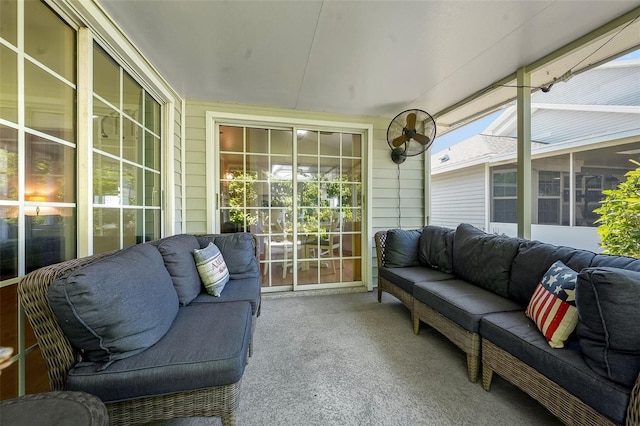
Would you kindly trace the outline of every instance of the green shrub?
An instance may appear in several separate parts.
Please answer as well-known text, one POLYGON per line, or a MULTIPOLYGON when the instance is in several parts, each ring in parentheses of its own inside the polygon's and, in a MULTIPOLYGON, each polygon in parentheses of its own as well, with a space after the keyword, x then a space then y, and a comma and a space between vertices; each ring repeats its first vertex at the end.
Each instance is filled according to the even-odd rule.
POLYGON ((627 180, 620 183, 616 189, 604 190, 605 199, 601 202, 601 206, 593 211, 601 216, 595 223, 601 223, 597 230, 601 238, 601 245, 605 253, 630 256, 640 258, 640 162, 629 160, 638 166, 635 170, 630 171, 626 174, 627 180))

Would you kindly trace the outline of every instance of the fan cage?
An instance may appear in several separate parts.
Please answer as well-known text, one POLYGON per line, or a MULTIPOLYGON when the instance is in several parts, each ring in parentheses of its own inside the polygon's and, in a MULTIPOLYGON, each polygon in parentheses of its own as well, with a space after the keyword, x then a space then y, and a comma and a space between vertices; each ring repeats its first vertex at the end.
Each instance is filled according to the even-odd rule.
POLYGON ((420 155, 432 145, 436 135, 436 126, 435 121, 431 115, 423 110, 415 109, 410 109, 400 113, 391 121, 387 131, 387 141, 389 146, 392 151, 392 156, 395 163, 397 158, 402 157, 408 157, 420 155), (416 114, 415 132, 427 136, 429 140, 428 144, 423 144, 413 139, 409 140, 399 147, 394 147, 392 143, 394 139, 402 136, 407 122, 407 117, 412 113, 416 114))

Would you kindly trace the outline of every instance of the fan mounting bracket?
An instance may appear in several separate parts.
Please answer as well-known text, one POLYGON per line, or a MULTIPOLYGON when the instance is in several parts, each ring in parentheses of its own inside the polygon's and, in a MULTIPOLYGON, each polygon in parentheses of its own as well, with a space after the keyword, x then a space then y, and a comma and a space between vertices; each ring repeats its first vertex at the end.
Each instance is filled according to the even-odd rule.
POLYGON ((403 148, 396 148, 392 150, 391 155, 392 161, 397 164, 401 164, 404 163, 407 157, 405 154, 405 149, 403 148))

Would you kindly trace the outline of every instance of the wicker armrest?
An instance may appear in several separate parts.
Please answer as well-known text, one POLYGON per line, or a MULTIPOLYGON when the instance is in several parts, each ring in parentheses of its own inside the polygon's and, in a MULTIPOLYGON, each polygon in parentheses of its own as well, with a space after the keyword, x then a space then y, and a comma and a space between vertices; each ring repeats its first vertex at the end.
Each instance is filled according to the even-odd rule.
POLYGON ((113 254, 113 251, 51 265, 36 270, 26 275, 18 284, 18 295, 21 304, 37 338, 40 349, 46 364, 49 377, 51 391, 58 391, 63 390, 68 372, 79 360, 79 356, 73 348, 60 327, 54 314, 49 304, 48 295, 49 286, 59 278, 68 274, 74 270, 101 258, 113 254))
POLYGON ((627 410, 626 425, 630 426, 633 425, 640 425, 640 374, 639 374, 631 393, 629 402, 627 410))
POLYGON ((387 230, 383 230, 375 233, 374 238, 376 248, 377 260, 377 265, 379 269, 384 265, 385 251, 385 247, 387 232, 387 230))

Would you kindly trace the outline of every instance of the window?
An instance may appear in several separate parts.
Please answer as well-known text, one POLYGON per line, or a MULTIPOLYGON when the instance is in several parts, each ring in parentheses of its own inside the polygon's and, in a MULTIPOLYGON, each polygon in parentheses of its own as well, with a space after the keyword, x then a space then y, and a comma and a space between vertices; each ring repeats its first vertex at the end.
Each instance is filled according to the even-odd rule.
POLYGON ((362 218, 362 134, 296 128, 292 126, 250 127, 220 124, 219 129, 219 221, 222 232, 250 231, 258 237, 263 287, 277 291, 325 285, 334 286, 351 285, 362 280, 361 226, 362 218))
POLYGON ((161 222, 160 207, 161 183, 161 165, 160 104, 152 98, 148 92, 98 46, 94 45, 94 53, 93 166, 93 238, 94 254, 159 238, 161 222))
POLYGON ((26 349, 16 354, 18 361, 3 371, 0 393, 5 399, 18 395, 20 382, 28 394, 48 390, 47 378, 41 355, 34 349, 35 340, 27 325, 20 321, 16 287, 17 278, 40 267, 76 257, 76 180, 77 107, 76 84, 76 32, 41 1, 18 2, 2 1, 0 17, 0 318, 2 326, 0 345, 26 349), (20 372, 21 367, 31 375, 27 382, 20 372))
POLYGON ((595 149, 578 152, 573 155, 574 166, 576 171, 575 176, 575 226, 599 226, 596 222, 599 216, 592 211, 597 208, 603 197, 602 190, 613 189, 626 179, 625 174, 636 167, 630 160, 640 161, 640 143, 634 143, 595 149))
MULTIPOLYGON (((589 149, 570 154, 556 155, 536 159, 532 161, 533 184, 536 188, 532 205, 532 223, 546 225, 582 226, 597 227, 598 214, 594 213, 603 198, 603 191, 616 188, 620 182, 624 181, 626 173, 636 167, 630 160, 640 161, 640 142, 589 149), (574 222, 570 221, 570 212, 572 208, 574 213, 574 222), (573 177, 569 174, 573 160, 573 177), (572 178, 574 185, 571 189, 572 178), (576 193, 572 197, 572 190, 576 193)), ((516 171, 505 170, 508 166, 514 168, 515 164, 492 168, 492 222, 512 223, 516 223, 516 171)))
POLYGON ((538 198, 537 223, 542 224, 550 224, 559 225, 561 216, 560 211, 560 201, 561 173, 554 171, 538 171, 538 198))
POLYGON ((506 170, 504 171, 494 171, 492 175, 492 222, 517 223, 517 172, 514 170, 506 170))
POLYGON ((93 157, 94 192, 91 197, 77 191, 78 182, 89 179, 87 175, 78 173, 77 148, 88 141, 78 139, 78 107, 86 107, 77 96, 78 69, 88 69, 77 62, 77 31, 42 1, 2 1, 0 7, 0 319, 2 327, 0 346, 15 347, 17 361, 3 370, 0 392, 3 398, 49 390, 46 369, 29 326, 19 314, 16 284, 20 277, 40 267, 78 257, 78 240, 87 248, 92 235, 77 232, 78 205, 95 205, 95 230, 113 238, 98 242, 96 253, 102 249, 116 248, 160 237, 161 210, 161 157, 160 104, 104 52, 96 46, 95 76, 83 76, 91 80, 94 88, 93 157))
POLYGON ((0 234, 2 238, 2 261, 0 265, 0 280, 7 280, 46 265, 75 257, 76 232, 75 227, 75 161, 76 121, 75 112, 76 84, 75 31, 41 2, 24 2, 24 25, 17 25, 17 6, 10 7, 7 12, 15 14, 7 18, 3 9, 2 45, 0 51, 2 65, 0 89, 0 234), (17 32, 22 29, 24 36, 23 46, 18 46, 17 32), (19 234, 20 222, 24 222, 24 234, 19 234), (20 170, 24 170, 24 182, 19 180, 20 170), (23 252, 18 244, 23 238, 25 243, 23 252), (19 81, 23 81, 23 92, 19 93, 19 81), (24 56, 17 55, 24 48, 24 56), (43 25, 48 32, 40 31, 43 25))

